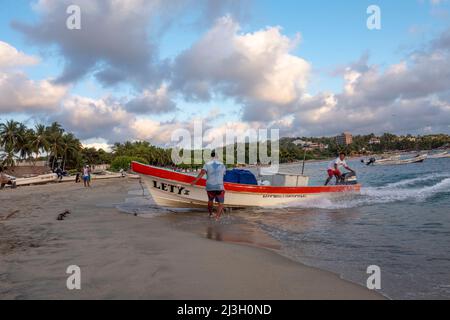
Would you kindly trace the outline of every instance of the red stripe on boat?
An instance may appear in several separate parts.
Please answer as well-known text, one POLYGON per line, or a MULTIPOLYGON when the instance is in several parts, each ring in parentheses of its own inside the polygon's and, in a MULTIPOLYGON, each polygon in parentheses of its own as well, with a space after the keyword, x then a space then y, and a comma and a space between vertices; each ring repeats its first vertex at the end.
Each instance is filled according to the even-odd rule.
MULTIPOLYGON (((294 187, 259 186, 253 185, 246 185, 229 183, 225 183, 225 189, 228 191, 254 193, 277 194, 307 194, 328 193, 351 192, 356 192, 360 191, 361 186, 359 185, 328 186, 294 187)), ((135 162, 132 162, 131 167, 133 172, 145 175, 188 184, 192 183, 195 179, 195 177, 165 169, 155 167, 135 162)), ((206 186, 206 179, 201 179, 196 186, 206 186)))

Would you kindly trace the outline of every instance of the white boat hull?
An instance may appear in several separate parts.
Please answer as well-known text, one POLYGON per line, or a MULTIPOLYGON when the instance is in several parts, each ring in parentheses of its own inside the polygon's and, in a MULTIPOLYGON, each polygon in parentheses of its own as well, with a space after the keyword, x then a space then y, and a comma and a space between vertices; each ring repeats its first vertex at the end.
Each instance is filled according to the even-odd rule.
POLYGON ((22 186, 38 184, 44 184, 57 181, 57 175, 55 174, 45 174, 47 175, 42 175, 34 177, 28 178, 18 178, 14 181, 16 181, 16 186, 22 186))
POLYGON ((445 152, 443 153, 442 153, 431 155, 428 157, 431 159, 435 159, 450 158, 450 153, 446 152, 445 152))
POLYGON ((393 161, 387 161, 381 162, 379 161, 375 162, 375 165, 381 166, 400 165, 412 164, 417 163, 421 163, 425 161, 428 157, 428 155, 425 155, 409 159, 393 161))
MULTIPOLYGON (((203 187, 187 184, 159 178, 142 175, 141 177, 153 199, 157 205, 165 207, 182 208, 205 208, 208 204, 207 190, 203 187)), ((284 194, 260 193, 250 193, 230 191, 226 191, 225 196, 225 206, 231 208, 260 207, 279 207, 302 202, 313 199, 322 197, 330 198, 344 195, 341 193, 332 192, 328 193, 306 193, 284 194)))

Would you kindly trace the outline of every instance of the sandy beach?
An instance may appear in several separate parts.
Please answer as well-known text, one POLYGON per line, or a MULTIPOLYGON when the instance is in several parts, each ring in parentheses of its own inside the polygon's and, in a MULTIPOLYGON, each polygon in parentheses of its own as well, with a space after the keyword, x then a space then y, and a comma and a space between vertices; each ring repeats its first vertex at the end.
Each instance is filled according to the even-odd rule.
MULTIPOLYGON (((305 266, 281 256, 274 250, 223 241, 213 241, 194 233, 174 227, 174 216, 169 219, 162 217, 146 219, 121 212, 115 207, 124 202, 129 192, 141 188, 137 180, 125 179, 97 182, 88 191, 79 184, 68 183, 26 187, 15 190, 0 191, 0 299, 383 299, 381 295, 341 279, 337 275, 305 266), (70 291, 66 287, 66 268, 74 264, 81 268, 81 290, 70 291), (57 221, 57 215, 67 209, 72 213, 62 221, 57 221)), ((205 216, 205 224, 212 235, 222 225, 211 222, 205 216)))

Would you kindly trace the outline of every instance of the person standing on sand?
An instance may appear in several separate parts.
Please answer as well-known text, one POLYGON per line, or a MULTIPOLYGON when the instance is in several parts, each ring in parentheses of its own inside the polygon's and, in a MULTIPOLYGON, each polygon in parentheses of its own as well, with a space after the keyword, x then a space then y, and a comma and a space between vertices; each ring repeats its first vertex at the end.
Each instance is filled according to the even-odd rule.
POLYGON ((91 174, 91 170, 89 166, 90 165, 86 165, 83 169, 83 176, 84 186, 86 187, 90 187, 91 174))
POLYGON ((6 186, 4 185, 8 184, 9 180, 3 172, 3 168, 1 167, 0 167, 0 190, 1 190, 6 186))
POLYGON ((192 184, 194 187, 202 177, 206 174, 207 178, 206 188, 208 199, 208 209, 210 218, 213 217, 213 213, 214 201, 218 202, 218 208, 216 216, 216 220, 219 220, 223 212, 224 208, 225 193, 224 184, 224 177, 226 173, 226 169, 225 165, 216 158, 216 152, 212 150, 211 157, 211 161, 205 164, 203 168, 197 177, 192 184))

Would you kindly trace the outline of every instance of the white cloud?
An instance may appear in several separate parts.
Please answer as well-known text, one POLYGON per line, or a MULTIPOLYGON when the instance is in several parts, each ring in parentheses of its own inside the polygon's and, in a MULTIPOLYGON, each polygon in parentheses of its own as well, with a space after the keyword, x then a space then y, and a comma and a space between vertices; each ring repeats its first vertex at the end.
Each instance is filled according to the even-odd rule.
POLYGON ((68 87, 53 84, 50 79, 36 80, 32 80, 23 72, 16 69, 20 67, 39 64, 39 58, 21 52, 11 45, 5 42, 0 41, 0 113, 13 113, 32 112, 53 111, 57 109, 60 102, 67 93, 68 87))
POLYGON ((23 66, 35 65, 39 63, 39 59, 36 57, 27 55, 24 53, 19 51, 14 47, 7 43, 0 40, 0 69, 7 69, 16 67, 23 66))
POLYGON ((34 81, 28 78, 26 74, 20 72, 6 73, 0 72, 0 112, 3 113, 38 112, 45 111, 56 111, 62 98, 67 94, 68 88, 65 86, 54 85, 51 81, 47 80, 34 81))
POLYGON ((225 11, 238 13, 242 11, 244 7, 242 3, 247 1, 223 0, 218 1, 200 0, 172 0, 168 1, 156 0, 40 0, 34 5, 39 17, 38 23, 30 24, 16 21, 12 24, 15 29, 23 33, 27 39, 40 46, 56 49, 65 63, 63 73, 56 79, 62 83, 69 83, 80 80, 86 75, 94 73, 98 81, 107 86, 115 85, 119 83, 134 84, 139 90, 153 86, 158 87, 164 78, 170 76, 167 63, 159 58, 158 46, 162 35, 167 31, 170 26, 179 21, 180 15, 188 15, 193 19, 208 21, 213 17, 220 16, 225 11), (81 30, 74 31, 65 28, 67 16, 66 10, 69 5, 78 5, 81 9, 81 30))
POLYGON ((120 139, 121 133, 128 138, 127 132, 130 122, 134 119, 133 115, 127 113, 123 106, 107 98, 98 100, 79 96, 71 96, 63 101, 59 112, 52 115, 50 120, 60 122, 69 131, 75 132, 81 139, 87 139, 95 137, 103 137, 109 140, 120 139))
POLYGON ((239 24, 227 16, 218 20, 213 28, 189 49, 178 57, 174 69, 175 77, 172 89, 179 90, 189 99, 204 101, 210 99, 215 95, 222 95, 233 98, 245 104, 259 102, 277 105, 277 106, 290 104, 300 97, 306 88, 311 67, 308 62, 290 53, 298 43, 299 37, 291 39, 283 35, 280 27, 271 27, 251 33, 241 33, 239 24))
POLYGON ((146 90, 139 96, 132 99, 126 104, 126 109, 130 112, 138 114, 161 114, 171 112, 176 110, 176 105, 168 91, 167 85, 163 84, 158 89, 154 91, 146 90))

